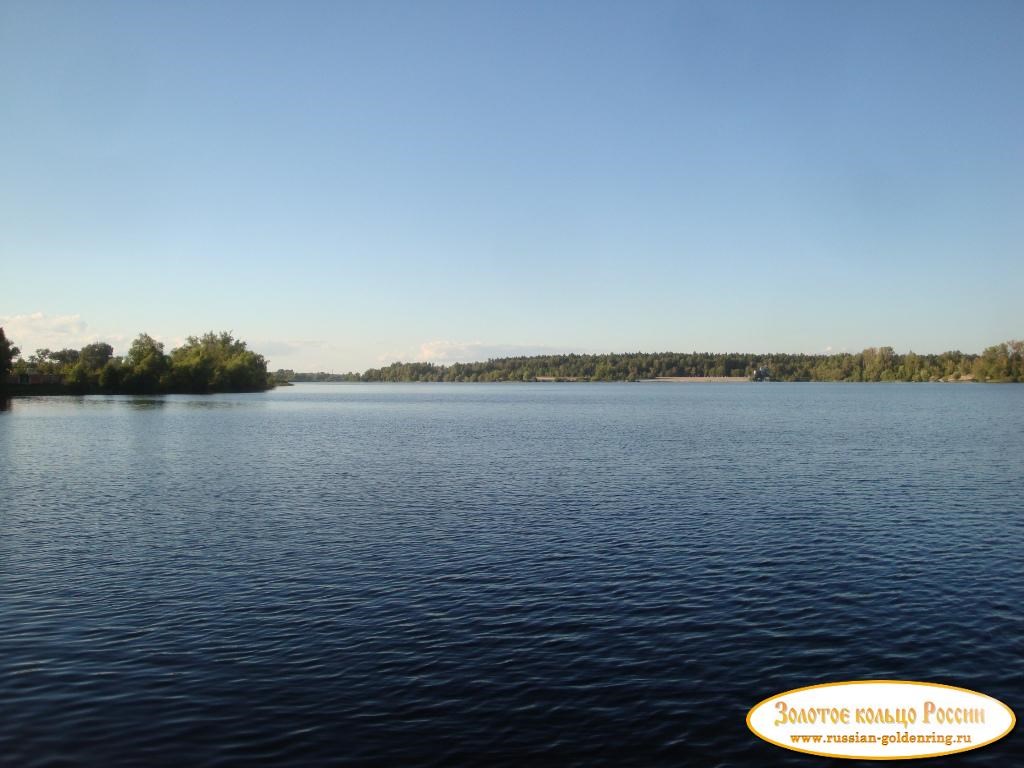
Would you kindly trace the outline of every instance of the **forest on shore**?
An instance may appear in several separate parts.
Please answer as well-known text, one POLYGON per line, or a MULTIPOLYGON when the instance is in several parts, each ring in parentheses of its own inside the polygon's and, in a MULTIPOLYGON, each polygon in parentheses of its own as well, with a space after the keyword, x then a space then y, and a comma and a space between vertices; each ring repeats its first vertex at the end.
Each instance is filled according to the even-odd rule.
POLYGON ((549 379, 588 381, 634 381, 664 377, 730 377, 767 378, 774 381, 918 382, 943 381, 1024 382, 1024 341, 1013 340, 989 347, 978 355, 953 351, 936 354, 896 353, 891 347, 869 348, 860 352, 816 355, 798 354, 669 353, 574 354, 497 358, 482 362, 441 365, 424 362, 400 362, 359 373, 303 373, 282 369, 272 375, 283 381, 308 382, 471 382, 530 381, 549 379))
POLYGON ((776 353, 670 353, 572 354, 496 358, 481 362, 442 365, 425 362, 400 362, 359 373, 303 373, 283 368, 268 374, 266 359, 226 332, 187 337, 186 343, 166 354, 163 344, 146 334, 140 334, 124 356, 115 356, 111 345, 100 341, 77 349, 40 349, 25 358, 0 327, 0 390, 63 394, 145 394, 240 392, 262 391, 287 382, 481 382, 557 380, 592 381, 635 381, 665 377, 734 377, 777 381, 914 382, 943 381, 1024 382, 1024 341, 1013 340, 988 347, 979 354, 951 351, 938 354, 896 353, 891 347, 869 348, 860 352, 815 355, 776 353))
POLYGON ((111 345, 104 342, 91 343, 78 349, 39 349, 25 358, 0 327, 0 390, 46 394, 142 394, 243 392, 262 391, 275 386, 275 381, 268 373, 265 357, 248 349, 245 342, 234 339, 230 332, 208 333, 201 336, 190 336, 184 344, 166 353, 163 344, 143 332, 134 341, 125 356, 115 356, 111 345))

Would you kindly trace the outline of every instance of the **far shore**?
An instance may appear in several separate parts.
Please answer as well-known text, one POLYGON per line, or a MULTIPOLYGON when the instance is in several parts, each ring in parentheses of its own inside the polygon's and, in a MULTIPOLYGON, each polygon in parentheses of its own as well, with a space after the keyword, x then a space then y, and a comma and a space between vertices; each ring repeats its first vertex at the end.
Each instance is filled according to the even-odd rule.
MULTIPOLYGON (((658 377, 637 379, 633 380, 638 383, 663 382, 686 383, 726 383, 751 382, 750 378, 746 376, 678 376, 676 377, 658 377)), ((569 376, 535 376, 530 381, 537 382, 569 382, 588 381, 584 378, 569 376)))

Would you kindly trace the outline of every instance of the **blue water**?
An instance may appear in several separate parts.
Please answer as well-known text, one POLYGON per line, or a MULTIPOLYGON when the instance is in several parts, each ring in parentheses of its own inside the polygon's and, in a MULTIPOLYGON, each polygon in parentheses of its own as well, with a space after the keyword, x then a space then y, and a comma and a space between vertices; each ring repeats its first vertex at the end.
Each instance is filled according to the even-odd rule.
MULTIPOLYGON (((821 682, 866 678, 927 680, 981 690, 1024 713, 1024 387, 1011 385, 679 384, 307 385, 250 395, 15 399, 0 420, 0 764, 22 766, 79 765, 822 765, 828 760, 778 749, 753 737, 743 722, 749 707, 775 692, 821 682)), ((963 766, 1024 764, 1024 741, 1017 731, 997 744, 947 759, 963 766)))

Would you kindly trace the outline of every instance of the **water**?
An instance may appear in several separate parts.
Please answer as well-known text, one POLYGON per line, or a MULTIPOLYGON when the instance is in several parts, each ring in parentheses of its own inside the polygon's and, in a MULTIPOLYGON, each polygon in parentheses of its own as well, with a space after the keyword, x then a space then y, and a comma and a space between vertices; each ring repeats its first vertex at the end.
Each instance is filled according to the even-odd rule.
MULTIPOLYGON (((441 384, 437 385, 304 385, 260 395, 15 399, 0 422, 0 763, 14 765, 662 765, 821 765, 824 760, 763 744, 745 728, 746 710, 775 692, 826 681, 866 678, 921 679, 982 690, 1024 713, 1024 387, 968 385, 441 384)), ((1016 732, 997 744, 952 758, 959 765, 1009 765, 1024 758, 1024 740, 1016 732)))

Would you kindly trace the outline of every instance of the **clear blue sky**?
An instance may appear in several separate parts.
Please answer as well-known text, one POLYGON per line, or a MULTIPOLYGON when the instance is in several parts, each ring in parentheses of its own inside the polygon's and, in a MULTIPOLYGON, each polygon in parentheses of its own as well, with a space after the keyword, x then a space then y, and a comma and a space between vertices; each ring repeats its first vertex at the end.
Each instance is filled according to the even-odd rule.
POLYGON ((1024 333, 1024 2, 522 2, 65 2, 6 0, 0 5, 0 322, 23 348, 74 346, 102 337, 122 350, 142 330, 173 345, 189 334, 228 328, 269 357, 272 366, 348 371, 397 359, 476 359, 512 351, 825 351, 891 345, 902 351, 974 350, 1024 333))

